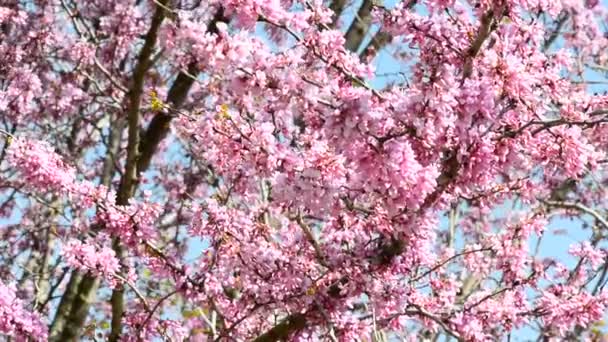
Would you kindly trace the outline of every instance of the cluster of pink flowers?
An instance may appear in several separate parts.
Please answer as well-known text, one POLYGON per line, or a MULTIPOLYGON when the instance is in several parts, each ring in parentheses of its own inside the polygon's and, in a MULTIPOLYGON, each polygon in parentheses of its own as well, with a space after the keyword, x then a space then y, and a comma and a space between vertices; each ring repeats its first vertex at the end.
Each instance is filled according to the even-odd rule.
POLYGON ((577 326, 587 327, 593 323, 602 320, 608 306, 608 296, 605 291, 598 295, 593 295, 587 292, 581 292, 576 286, 566 286, 558 285, 549 289, 543 293, 542 297, 538 299, 537 309, 543 316, 543 321, 549 328, 557 330, 559 336, 563 336, 564 334, 577 326))
POLYGON ((0 333, 15 337, 17 341, 26 341, 30 338, 39 341, 44 341, 47 337, 47 327, 45 322, 39 313, 30 312, 25 308, 26 304, 16 296, 15 289, 0 282, 0 333))
POLYGON ((131 241, 136 244, 139 240, 153 238, 155 234, 153 225, 159 214, 159 205, 148 201, 134 201, 125 207, 114 204, 115 193, 110 192, 103 186, 98 186, 87 180, 80 181, 76 177, 75 169, 65 164, 60 156, 46 142, 19 138, 11 139, 8 151, 9 161, 15 170, 20 170, 20 177, 17 181, 36 191, 50 190, 69 197, 75 205, 79 206, 83 209, 89 208, 94 205, 98 206, 97 218, 103 222, 107 230, 112 234, 122 236, 126 242, 131 241))
POLYGON ((67 264, 74 268, 102 276, 105 279, 107 279, 114 283, 114 277, 120 269, 120 265, 115 253, 111 248, 103 246, 99 248, 95 245, 95 241, 88 241, 84 243, 77 240, 69 240, 62 248, 61 254, 67 264))
POLYGON ((9 161, 14 167, 22 172, 21 178, 25 184, 34 189, 49 189, 66 194, 72 192, 75 181, 76 174, 75 169, 65 164, 60 156, 56 154, 53 148, 48 143, 20 138, 10 139, 10 147, 8 150, 9 161))

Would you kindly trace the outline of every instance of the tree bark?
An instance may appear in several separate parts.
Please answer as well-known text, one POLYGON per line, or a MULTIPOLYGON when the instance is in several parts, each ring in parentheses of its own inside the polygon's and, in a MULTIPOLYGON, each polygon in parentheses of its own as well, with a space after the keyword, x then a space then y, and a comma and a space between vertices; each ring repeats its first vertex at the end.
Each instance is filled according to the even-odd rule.
POLYGON ((373 0, 364 0, 355 17, 353 21, 347 31, 345 35, 345 48, 350 51, 357 52, 361 44, 371 25, 371 11, 373 7, 373 0))

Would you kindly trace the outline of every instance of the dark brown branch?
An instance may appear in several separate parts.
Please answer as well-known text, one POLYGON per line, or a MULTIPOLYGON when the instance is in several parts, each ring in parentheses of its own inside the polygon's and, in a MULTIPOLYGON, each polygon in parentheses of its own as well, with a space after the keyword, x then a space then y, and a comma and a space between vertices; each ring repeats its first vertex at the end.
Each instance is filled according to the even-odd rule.
POLYGON ((331 27, 335 27, 344 9, 346 4, 346 0, 333 0, 329 7, 334 13, 332 17, 332 20, 331 27))
MULTIPOLYGON (((66 276, 69 272, 69 267, 62 268, 63 269, 55 282, 50 288, 44 301, 39 304, 38 311, 42 313, 46 310, 45 309, 49 302, 53 299, 55 291, 57 290, 63 281, 66 276)), ((57 267, 59 263, 57 263, 53 269, 57 267)))
POLYGON ((371 25, 371 11, 373 7, 373 0, 364 0, 361 6, 358 10, 356 15, 353 21, 347 31, 344 37, 345 39, 345 48, 350 51, 357 52, 365 36, 369 30, 371 25))
POLYGON ((321 247, 315 238, 310 228, 303 220, 301 214, 298 214, 296 219, 297 223, 300 227, 304 233, 306 238, 313 247, 317 259, 320 264, 327 268, 331 268, 327 261, 321 247))
POLYGON ((273 342, 282 340, 286 340, 291 335, 295 332, 301 330, 306 327, 307 320, 304 314, 298 313, 290 315, 278 324, 253 340, 253 342, 273 342))
MULTIPOLYGON (((151 23, 150 27, 145 37, 144 45, 141 50, 133 74, 132 84, 128 94, 129 102, 127 113, 128 131, 127 159, 124 173, 121 180, 117 195, 117 205, 127 205, 130 199, 134 194, 139 175, 137 170, 140 139, 140 109, 145 77, 147 72, 153 63, 151 59, 158 35, 160 27, 165 17, 165 1, 161 1, 156 7, 151 23)), ((122 318, 124 311, 124 287, 119 285, 112 291, 111 302, 112 309, 111 330, 109 341, 114 342, 119 339, 122 329, 122 318)), ((124 259, 124 251, 118 238, 114 238, 113 247, 119 259, 124 259)))
MULTIPOLYGON (((59 323, 63 323, 62 329, 53 329, 55 334, 50 336, 50 341, 73 341, 78 339, 85 322, 88 315, 88 310, 95 297, 95 293, 99 284, 99 279, 87 274, 78 283, 78 277, 72 277, 66 291, 62 298, 62 302, 65 296, 71 297, 70 306, 66 308, 67 312, 67 319, 59 323)), ((52 324, 55 326, 55 322, 52 324)))
MULTIPOLYGON (((138 172, 143 172, 148 169, 152 158, 161 141, 167 136, 172 118, 172 116, 164 113, 158 113, 151 121, 141 140, 140 150, 140 154, 137 168, 138 172)), ((172 108, 179 109, 184 103, 188 93, 195 81, 191 75, 196 75, 198 72, 194 63, 188 66, 187 72, 180 72, 170 89, 168 93, 166 102, 170 104, 172 108)), ((221 22, 228 22, 221 7, 208 25, 208 32, 213 33, 218 33, 217 24, 221 22)))
MULTIPOLYGON (((392 42, 393 36, 380 28, 375 34, 360 54, 360 58, 363 62, 373 58, 385 47, 392 42)), ((413 9, 418 1, 416 0, 410 0, 406 6, 407 9, 413 9)))
POLYGON ((159 29, 165 16, 165 11, 161 6, 157 6, 150 28, 146 35, 145 42, 138 58, 137 64, 134 70, 132 85, 128 93, 129 103, 127 111, 128 132, 127 160, 124 174, 122 178, 117 196, 117 205, 127 205, 129 199, 133 194, 135 188, 137 176, 137 162, 139 150, 140 137, 139 133, 140 119, 140 108, 144 82, 146 73, 151 65, 151 57, 156 42, 159 29))
POLYGON ((467 79, 471 76, 473 67, 473 62, 475 58, 479 53, 483 44, 490 35, 492 31, 496 28, 496 20, 494 17, 494 13, 491 9, 480 18, 481 23, 476 36, 468 50, 463 68, 463 79, 467 79))
POLYGON ((555 29, 551 31, 551 33, 547 39, 545 41, 543 45, 542 51, 547 51, 556 40, 558 38, 561 31, 564 25, 568 20, 570 16, 568 12, 563 12, 560 16, 558 20, 556 21, 556 25, 555 29))
POLYGON ((386 46, 391 43, 393 39, 392 35, 384 31, 380 30, 373 37, 360 54, 360 58, 363 62, 373 58, 386 46))
POLYGON ((487 251, 491 251, 491 248, 480 248, 478 249, 470 250, 466 251, 456 254, 437 264, 422 274, 410 280, 410 284, 416 282, 432 273, 445 265, 458 258, 469 254, 487 251))

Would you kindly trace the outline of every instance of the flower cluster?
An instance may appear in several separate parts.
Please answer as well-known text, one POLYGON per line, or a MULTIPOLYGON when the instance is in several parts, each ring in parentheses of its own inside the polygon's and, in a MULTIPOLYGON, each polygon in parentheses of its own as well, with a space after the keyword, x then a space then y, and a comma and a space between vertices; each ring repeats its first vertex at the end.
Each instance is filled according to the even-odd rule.
POLYGON ((67 264, 77 269, 87 272, 91 272, 96 275, 102 276, 104 279, 108 279, 114 282, 113 276, 117 274, 120 268, 120 265, 115 253, 111 248, 103 247, 97 248, 94 241, 87 241, 86 243, 76 240, 69 240, 62 249, 62 256, 67 264))
POLYGON ((4 284, 0 284, 0 333, 15 337, 20 341, 25 341, 30 338, 36 341, 46 341, 48 332, 46 324, 40 314, 27 311, 24 302, 16 296, 15 289, 4 284))

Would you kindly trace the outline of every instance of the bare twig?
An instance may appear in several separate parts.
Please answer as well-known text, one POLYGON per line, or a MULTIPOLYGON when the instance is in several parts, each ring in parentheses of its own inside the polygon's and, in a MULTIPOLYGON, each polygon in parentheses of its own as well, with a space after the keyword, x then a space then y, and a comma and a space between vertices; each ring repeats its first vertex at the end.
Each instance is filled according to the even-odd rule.
POLYGON ((551 207, 566 209, 575 210, 588 214, 592 216, 606 229, 608 229, 608 221, 599 213, 595 210, 584 205, 580 203, 562 201, 546 200, 542 200, 540 201, 551 207))

